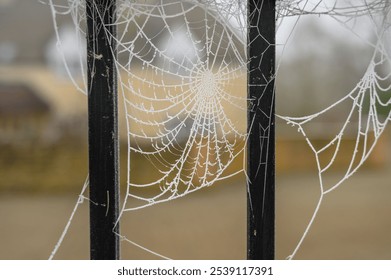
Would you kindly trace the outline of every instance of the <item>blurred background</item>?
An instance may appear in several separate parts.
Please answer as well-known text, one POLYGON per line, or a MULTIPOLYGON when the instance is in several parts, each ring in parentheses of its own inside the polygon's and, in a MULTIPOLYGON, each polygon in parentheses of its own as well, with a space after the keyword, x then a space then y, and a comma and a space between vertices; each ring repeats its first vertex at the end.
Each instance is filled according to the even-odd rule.
MULTIPOLYGON (((50 8, 36 1, 26 0, 0 0, 0 259, 47 259, 62 231, 76 202, 87 173, 87 98, 76 89, 69 79, 57 50, 50 8)), ((207 189, 199 191, 184 198, 127 214, 120 227, 130 240, 174 259, 242 259, 246 257, 246 188, 244 176, 239 176, 207 189)), ((390 128, 382 136, 372 154, 362 168, 339 188, 326 196, 318 216, 296 258, 303 259, 391 259, 391 161, 390 128)), ((282 115, 297 116, 308 115, 328 106, 350 91, 361 78, 372 55, 372 51, 348 31, 328 20, 321 20, 317 17, 308 17, 298 25, 292 34, 293 20, 280 28, 277 39, 282 43, 291 34, 279 71, 277 82, 277 112, 282 115)), ((277 126, 276 159, 276 258, 285 259, 296 246, 313 212, 319 197, 319 182, 314 155, 297 130, 279 121, 277 126)), ((89 259, 88 206, 86 201, 80 208, 57 256, 60 259, 89 259)), ((330 118, 314 124, 312 139, 320 145, 333 136, 329 132, 343 120, 344 106, 330 118)), ((70 58, 78 55, 74 47, 73 27, 71 21, 59 20, 64 47, 70 58)), ((332 171, 327 175, 330 180, 341 178, 352 150, 348 148, 343 149, 332 171)), ((123 242, 122 259, 149 259, 155 256, 123 242)), ((121 185, 126 186, 126 141, 121 141, 121 185)), ((355 139, 344 138, 343 147, 352 147, 355 139)), ((363 37, 371 38, 369 29, 361 28, 363 37)))

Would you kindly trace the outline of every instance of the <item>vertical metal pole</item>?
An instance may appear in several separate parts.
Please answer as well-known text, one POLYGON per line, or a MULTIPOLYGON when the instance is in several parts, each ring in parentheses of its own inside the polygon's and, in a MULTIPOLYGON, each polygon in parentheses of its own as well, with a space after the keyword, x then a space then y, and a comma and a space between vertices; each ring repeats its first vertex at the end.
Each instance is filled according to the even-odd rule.
POLYGON ((248 259, 274 259, 275 209, 275 165, 274 94, 275 52, 275 0, 248 0, 248 82, 249 111, 248 116, 248 135, 247 161, 248 185, 248 259))
POLYGON ((89 161, 90 195, 90 259, 119 259, 119 240, 114 231, 118 232, 118 227, 114 228, 119 213, 118 162, 118 133, 117 110, 117 80, 115 68, 115 42, 109 39, 108 32, 112 37, 116 35, 115 25, 115 0, 86 0, 87 24, 87 43, 88 83, 88 99, 89 141, 89 161))

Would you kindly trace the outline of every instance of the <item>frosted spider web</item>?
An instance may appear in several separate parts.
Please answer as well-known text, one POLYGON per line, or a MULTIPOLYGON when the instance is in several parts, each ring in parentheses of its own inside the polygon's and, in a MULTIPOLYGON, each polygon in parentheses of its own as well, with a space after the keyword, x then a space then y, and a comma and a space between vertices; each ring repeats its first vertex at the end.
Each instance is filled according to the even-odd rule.
POLYGON ((325 5, 326 1, 317 1, 306 9, 288 8, 285 13, 314 14, 327 14, 352 32, 357 32, 356 21, 358 17, 369 17, 369 22, 373 25, 374 33, 377 39, 365 42, 372 47, 373 53, 363 76, 353 89, 337 101, 317 113, 302 117, 278 116, 289 124, 297 128, 314 154, 318 173, 320 196, 312 216, 305 230, 293 252, 288 258, 293 258, 296 254, 308 233, 318 213, 325 196, 337 188, 357 171, 368 158, 386 127, 391 118, 391 105, 390 60, 386 38, 389 31, 390 4, 384 1, 354 2, 343 2, 341 6, 337 6, 337 1, 329 1, 329 5, 325 5), (344 117, 338 128, 334 128, 335 135, 323 144, 316 143, 312 139, 309 124, 323 118, 327 118, 331 114, 335 114, 339 107, 345 108, 344 117), (333 181, 327 180, 327 176, 332 170, 334 165, 344 150, 349 150, 351 156, 341 177, 333 181), (344 139, 355 139, 354 148, 344 146, 344 139))
MULTIPOLYGON (((125 119, 128 143, 128 165, 127 188, 120 217, 124 217, 125 213, 179 198, 245 171, 244 160, 241 168, 232 169, 233 162, 239 160, 243 155, 247 138, 245 117, 247 109, 252 107, 251 100, 247 100, 246 91, 247 62, 246 32, 247 28, 246 1, 195 1, 136 1, 122 0, 117 2, 117 33, 115 37, 107 31, 107 36, 116 42, 118 57, 116 63, 125 119), (133 155, 148 158, 150 175, 134 179, 130 159, 133 155)), ((277 2, 277 30, 288 16, 300 18, 309 15, 323 15, 331 17, 354 32, 355 19, 369 16, 377 38, 366 43, 373 48, 373 56, 364 75, 354 88, 341 99, 315 114, 302 117, 291 117, 278 114, 279 118, 296 127, 314 153, 319 177, 320 198, 306 229, 289 258, 294 257, 304 240, 317 214, 325 195, 339 186, 358 170, 369 156, 391 117, 390 108, 390 59, 386 49, 384 37, 388 30, 389 6, 387 1, 320 1, 286 0, 277 2), (340 106, 347 106, 346 115, 341 126, 327 143, 321 146, 313 143, 308 124, 331 113, 340 106), (343 176, 336 182, 326 184, 324 178, 332 168, 342 149, 344 138, 355 134, 355 144, 350 161, 343 176)), ((85 2, 80 0, 56 1, 49 0, 58 35, 57 19, 58 15, 71 17, 75 27, 75 32, 82 43, 85 33, 85 2)), ((71 77, 78 88, 85 93, 85 76, 81 83, 71 77)), ((121 238, 137 246, 142 247, 122 235, 121 238)), ((80 55, 80 68, 84 67, 83 55, 80 55)), ((61 51, 61 38, 59 38, 59 48, 61 51)), ((286 45, 282 44, 282 54, 286 45)), ((85 198, 83 191, 79 197, 85 198)), ((64 57, 65 66, 68 60, 64 57)), ((163 256, 144 248, 152 253, 163 256)))
POLYGON ((246 110, 246 97, 239 93, 245 91, 242 82, 245 78, 245 63, 243 38, 238 37, 221 18, 215 16, 212 4, 205 4, 192 1, 164 1, 154 5, 139 4, 126 1, 119 4, 118 21, 118 67, 121 74, 120 83, 124 98, 129 138, 128 142, 129 154, 136 153, 144 155, 150 160, 151 175, 156 173, 156 178, 146 178, 141 182, 128 181, 127 196, 136 200, 132 203, 125 203, 123 211, 133 210, 180 197, 197 190, 211 185, 216 181, 233 175, 226 172, 231 162, 235 160, 242 151, 246 134, 234 118, 246 110), (152 194, 137 193, 137 189, 148 188, 152 194), (162 29, 152 30, 157 26, 162 26, 162 29), (134 66, 141 65, 141 69, 134 66))

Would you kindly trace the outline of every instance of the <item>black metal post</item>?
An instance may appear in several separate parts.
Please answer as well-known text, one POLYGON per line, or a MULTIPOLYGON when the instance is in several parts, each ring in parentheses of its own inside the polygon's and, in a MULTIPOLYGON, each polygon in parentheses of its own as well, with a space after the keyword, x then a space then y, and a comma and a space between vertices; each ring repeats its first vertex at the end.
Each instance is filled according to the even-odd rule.
POLYGON ((248 185, 248 259, 274 259, 275 209, 275 137, 274 100, 275 48, 275 0, 248 0, 248 87, 249 107, 248 116, 248 135, 247 161, 248 185))
POLYGON ((118 218, 119 209, 118 166, 118 137, 117 106, 117 80, 115 68, 115 40, 110 40, 108 34, 115 36, 116 31, 114 26, 115 18, 115 0, 86 0, 87 24, 87 39, 88 87, 89 153, 90 199, 90 259, 119 259, 119 238, 114 232, 118 232, 118 226, 114 227, 118 218))

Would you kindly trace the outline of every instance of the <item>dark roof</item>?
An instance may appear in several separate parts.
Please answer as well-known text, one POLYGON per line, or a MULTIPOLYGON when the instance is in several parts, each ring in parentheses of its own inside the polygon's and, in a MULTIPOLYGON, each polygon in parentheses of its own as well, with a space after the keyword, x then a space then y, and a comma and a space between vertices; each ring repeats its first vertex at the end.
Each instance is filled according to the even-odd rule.
POLYGON ((50 108, 48 104, 41 98, 30 88, 24 85, 8 85, 0 84, 0 117, 8 116, 29 115, 42 113, 49 112, 50 108))

